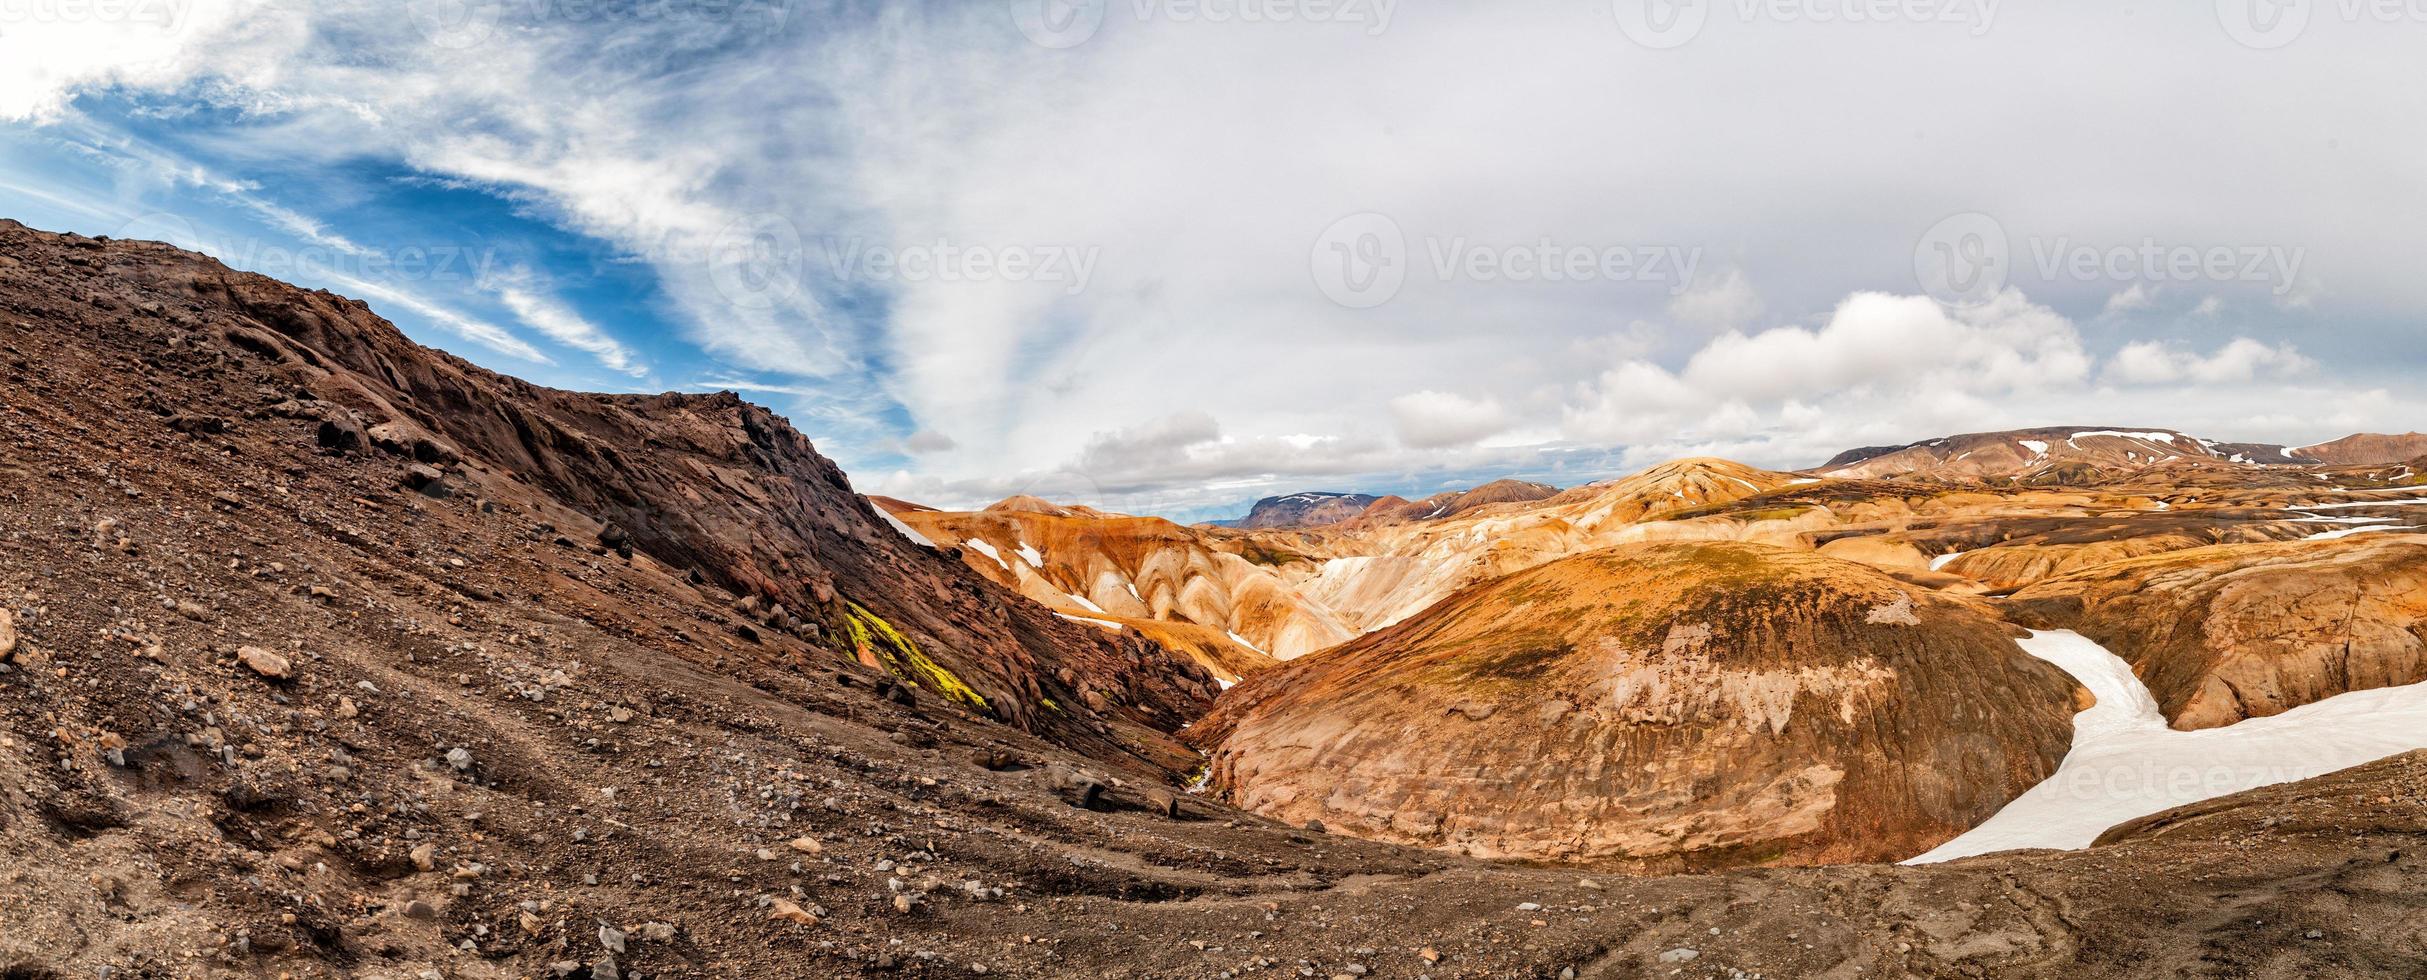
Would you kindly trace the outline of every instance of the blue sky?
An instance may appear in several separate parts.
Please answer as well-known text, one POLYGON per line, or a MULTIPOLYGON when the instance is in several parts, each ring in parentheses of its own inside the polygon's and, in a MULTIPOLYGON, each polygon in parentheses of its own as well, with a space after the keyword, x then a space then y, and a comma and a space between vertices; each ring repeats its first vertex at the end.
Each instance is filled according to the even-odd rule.
POLYGON ((2427 108, 2409 67, 2422 26, 2320 5, 2290 34, 2255 34, 2231 0, 2156 10, 1924 1, 1924 21, 1847 23, 1842 0, 1719 6, 1654 35, 1626 1, 1471 8, 1365 2, 1314 18, 1278 1, 890 5, 754 0, 576 3, 571 0, 141 0, 116 16, 0 17, 0 213, 42 228, 173 240, 246 268, 365 299, 418 340, 545 385, 607 391, 737 389, 789 416, 867 490, 960 507, 1018 492, 1182 518, 1234 515, 1256 497, 1311 488, 1421 494, 1505 475, 1571 485, 1688 453, 1804 467, 1846 447, 2037 423, 2178 427, 2214 438, 2305 442, 2417 425, 2427 291, 2410 269, 2427 134, 2384 123, 2427 108))

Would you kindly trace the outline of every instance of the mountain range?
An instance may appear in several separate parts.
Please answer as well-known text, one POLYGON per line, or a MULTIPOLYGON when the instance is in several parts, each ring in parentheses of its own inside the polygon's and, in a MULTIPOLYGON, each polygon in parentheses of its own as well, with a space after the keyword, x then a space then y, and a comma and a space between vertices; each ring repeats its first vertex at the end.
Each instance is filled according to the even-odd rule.
POLYGON ((791 423, 730 393, 608 396, 534 386, 411 342, 362 302, 287 285, 166 246, 0 226, 0 843, 0 976, 1893 976, 2406 975, 2423 965, 2409 921, 2427 877, 2427 458, 2412 435, 2271 448, 2205 441, 2166 427, 2051 427, 1853 451, 1803 473, 1691 458, 1567 490, 1507 481, 1416 500, 1331 493, 1276 497, 1255 527, 1194 526, 1023 496, 969 512, 865 495, 791 423))

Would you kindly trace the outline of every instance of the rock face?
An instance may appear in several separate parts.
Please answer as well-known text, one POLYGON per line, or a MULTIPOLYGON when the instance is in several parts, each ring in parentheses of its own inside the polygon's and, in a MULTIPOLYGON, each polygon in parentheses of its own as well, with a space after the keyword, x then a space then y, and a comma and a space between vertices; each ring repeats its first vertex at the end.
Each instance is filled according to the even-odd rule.
POLYGON ((2351 691, 2427 682, 2427 541, 2414 536, 2386 535, 2342 540, 2220 546, 2180 551, 2095 567, 2034 585, 2009 600, 2018 615, 2037 624, 2077 629, 2133 664, 2176 729, 2199 730, 2275 714, 2351 691))
POLYGON ((1211 752, 1212 779, 1235 804, 1294 824, 1317 820, 1334 832, 1497 857, 1589 863, 1643 869, 1901 859, 1956 835, 2053 771, 2069 744, 2075 684, 2014 646, 2015 630, 1978 609, 1903 584, 1871 568, 1784 549, 1732 542, 1629 546, 1562 560, 1464 591, 1400 625, 1249 678, 1189 733, 1211 752))

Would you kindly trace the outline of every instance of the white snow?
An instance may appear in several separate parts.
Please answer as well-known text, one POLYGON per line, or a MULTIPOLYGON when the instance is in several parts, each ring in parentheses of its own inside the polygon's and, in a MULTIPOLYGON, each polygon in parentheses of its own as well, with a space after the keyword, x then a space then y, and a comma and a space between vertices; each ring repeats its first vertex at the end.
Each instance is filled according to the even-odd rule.
POLYGON ((1964 551, 1958 551, 1933 558, 1929 566, 1931 571, 1942 571, 1950 564, 1968 552, 1964 551))
POLYGON ((962 543, 968 547, 992 559, 1007 572, 1012 570, 995 547, 981 539, 972 537, 965 539, 962 543))
POLYGON ((1240 645, 1260 654, 1271 656, 1268 652, 1259 647, 1234 631, 1226 631, 1229 638, 1240 645))
POLYGON ((1785 485, 1790 487, 1817 484, 1823 482, 1821 479, 1813 478, 1803 478, 1791 481, 1785 485))
POLYGON ((2263 786, 2307 779, 2427 746, 2427 684, 2355 692, 2219 729, 2180 733, 2168 726, 2151 694, 2125 661, 2073 631, 2036 632, 2018 644, 2028 653, 2066 670, 2096 695, 2098 704, 2076 715, 2074 744, 2058 771, 1973 830, 1905 864, 1933 863, 1998 851, 2030 848, 2079 849, 2118 824, 2154 813, 2263 786))
POLYGON ((2369 507, 2427 505, 2427 498, 2412 498, 2414 499, 2371 501, 2354 501, 2309 505, 2290 509, 2300 511, 2346 509, 2369 507))
POLYGON ((2108 430, 2074 432, 2068 441, 2086 437, 2111 437, 2173 443, 2176 435, 2166 432, 2131 432, 2108 430))
POLYGON ((1107 611, 1086 597, 1075 593, 1066 593, 1075 603, 1088 610, 1103 615, 1107 611))
POLYGON ((2401 527, 2372 525, 2345 528, 2309 536, 2306 540, 2335 540, 2362 534, 2381 532, 2403 532, 2421 530, 2424 526, 2405 526, 2401 527))
POLYGON ((932 549, 937 547, 934 542, 882 507, 871 505, 883 521, 916 545, 932 549))
POLYGON ((1118 632, 1125 628, 1120 623, 1104 620, 1056 612, 1055 615, 1070 621, 1090 624, 1105 628, 1112 631, 1118 632))
POLYGON ((1042 570, 1043 558, 1041 553, 1022 539, 1016 552, 1021 557, 1032 567, 1042 570))
POLYGON ((2018 444, 2025 448, 2031 450, 2036 456, 2046 456, 2050 445, 2046 442, 2037 440, 2018 440, 2018 444))

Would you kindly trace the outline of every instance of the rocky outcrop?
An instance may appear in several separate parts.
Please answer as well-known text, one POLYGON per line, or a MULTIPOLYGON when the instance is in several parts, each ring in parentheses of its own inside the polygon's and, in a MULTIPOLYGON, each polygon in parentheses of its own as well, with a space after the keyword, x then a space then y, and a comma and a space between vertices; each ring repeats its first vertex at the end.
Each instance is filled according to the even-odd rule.
POLYGON ((2284 711, 2352 691, 2427 682, 2427 540, 2402 534, 2323 541, 2216 546, 2101 565, 2034 585, 2009 600, 2017 615, 2034 625, 2077 629, 2133 664, 2176 729, 2211 729, 2284 711))
POLYGON ((1249 678, 1189 733, 1211 752, 1212 781, 1237 805, 1294 823, 1316 821, 1336 832, 1495 857, 1592 863, 1641 869, 1896 859, 1918 853, 1968 828, 2053 771, 2068 745, 2076 688, 2070 678, 2016 648, 2016 631, 1980 609, 1906 585, 1864 566, 1756 544, 1707 543, 1631 546, 1565 559, 1464 591, 1400 625, 1249 678))

